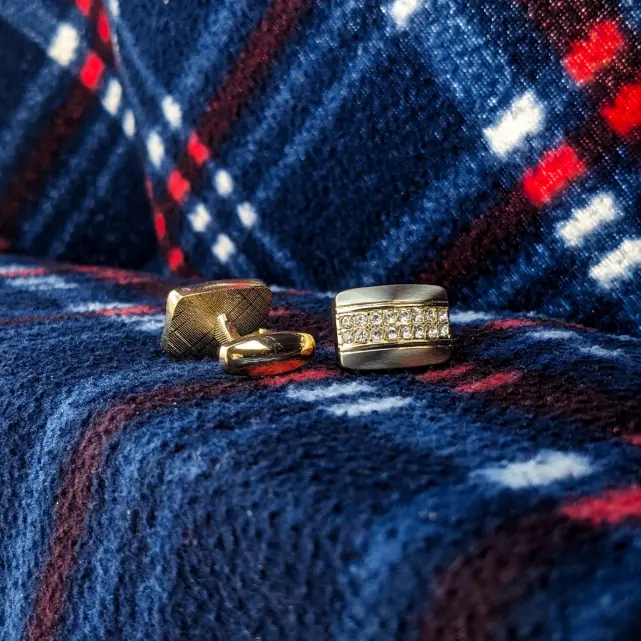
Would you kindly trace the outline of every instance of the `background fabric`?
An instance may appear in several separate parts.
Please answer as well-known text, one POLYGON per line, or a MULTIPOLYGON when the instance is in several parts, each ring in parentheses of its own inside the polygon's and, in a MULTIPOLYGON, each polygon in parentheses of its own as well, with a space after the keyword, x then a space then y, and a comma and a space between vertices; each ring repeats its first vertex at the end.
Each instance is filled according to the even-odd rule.
POLYGON ((641 631, 640 341, 538 316, 453 313, 456 358, 447 366, 423 370, 364 376, 337 370, 330 338, 330 298, 300 291, 276 292, 270 326, 310 330, 319 340, 315 366, 287 376, 246 380, 221 375, 216 361, 171 362, 158 349, 165 293, 176 284, 144 273, 0 259, 0 430, 0 637, 4 641, 173 640, 300 639, 448 641, 637 639, 641 631))
POLYGON ((535 311, 613 331, 638 334, 641 317, 638 270, 641 259, 639 141, 641 126, 640 7, 632 0, 271 0, 109 2, 106 7, 94 0, 7 0, 1 6, 0 231, 5 248, 72 261, 155 267, 152 222, 166 264, 177 273, 215 277, 256 275, 271 283, 324 290, 388 282, 436 282, 446 286, 455 302, 479 308, 535 311))
POLYGON ((636 0, 113 0, 3 0, 0 4, 0 423, 0 640, 5 641, 117 641, 334 639, 338 641, 636 641, 641 636, 641 383, 641 235, 639 209, 641 194, 641 8, 636 0), (313 333, 319 343, 315 365, 287 376, 248 380, 221 376, 216 361, 172 362, 159 347, 166 293, 191 277, 256 276, 275 286, 271 326, 313 333), (451 297, 455 359, 440 367, 365 376, 336 369, 329 320, 332 293, 346 286, 428 281, 447 286, 451 297))

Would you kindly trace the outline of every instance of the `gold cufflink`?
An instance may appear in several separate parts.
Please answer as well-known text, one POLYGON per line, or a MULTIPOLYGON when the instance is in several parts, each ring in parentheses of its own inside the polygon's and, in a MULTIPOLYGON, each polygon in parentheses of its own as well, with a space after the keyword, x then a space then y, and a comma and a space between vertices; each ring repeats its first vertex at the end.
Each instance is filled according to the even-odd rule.
POLYGON ((162 349, 173 358, 201 358, 207 356, 218 356, 221 367, 226 373, 249 376, 261 376, 282 374, 302 367, 312 359, 315 351, 315 341, 310 334, 287 331, 273 331, 260 328, 268 317, 272 302, 271 290, 261 281, 251 279, 215 281, 176 289, 168 295, 165 323, 161 340, 162 349))
POLYGON ((341 367, 359 370, 372 370, 417 367, 446 362, 452 356, 452 345, 449 320, 449 304, 446 290, 442 287, 429 285, 385 285, 352 289, 341 292, 334 298, 332 309, 338 362, 341 367))

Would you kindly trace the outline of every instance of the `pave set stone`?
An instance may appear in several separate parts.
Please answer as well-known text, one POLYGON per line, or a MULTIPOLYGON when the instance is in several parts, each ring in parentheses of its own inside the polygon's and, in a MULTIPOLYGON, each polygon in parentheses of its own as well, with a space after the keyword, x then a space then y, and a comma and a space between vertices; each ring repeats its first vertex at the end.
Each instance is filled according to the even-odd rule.
POLYGON ((450 339, 450 328, 447 308, 439 307, 395 307, 340 314, 338 318, 338 336, 340 345, 353 345, 384 344, 388 342, 407 342, 444 339, 450 339))

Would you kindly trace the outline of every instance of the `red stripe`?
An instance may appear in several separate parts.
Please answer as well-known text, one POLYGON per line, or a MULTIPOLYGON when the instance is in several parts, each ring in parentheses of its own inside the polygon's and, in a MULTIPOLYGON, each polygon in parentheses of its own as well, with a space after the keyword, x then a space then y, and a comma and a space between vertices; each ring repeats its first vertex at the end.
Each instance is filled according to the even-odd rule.
MULTIPOLYGON (((223 82, 196 129, 190 138, 187 147, 175 168, 185 181, 193 185, 207 159, 217 154, 220 144, 240 115, 243 106, 248 102, 259 82, 266 74, 273 59, 285 43, 304 13, 312 6, 313 0, 274 0, 248 41, 235 64, 223 82)), ((178 226, 180 199, 173 198, 175 187, 175 175, 173 172, 166 187, 172 198, 157 200, 157 208, 166 220, 165 233, 159 240, 164 251, 169 265, 173 272, 184 275, 190 275, 192 271, 184 255, 178 254, 176 244, 171 237, 178 226)))
POLYGON ((563 508, 562 512, 571 518, 581 521, 586 521, 595 526, 606 524, 616 524, 631 519, 641 519, 641 487, 635 486, 634 487, 610 491, 600 496, 581 499, 563 508))
POLYGON ((628 84, 621 88, 611 104, 606 106, 602 109, 602 114, 605 119, 614 132, 621 136, 626 136, 641 126, 641 84, 628 84))
POLYGON ((69 587, 69 577, 76 564, 79 542, 84 529, 90 507, 90 493, 104 453, 111 440, 115 437, 136 417, 179 404, 184 404, 199 400, 213 400, 223 395, 304 380, 317 379, 335 375, 333 371, 325 369, 313 369, 298 373, 300 377, 288 376, 251 381, 210 381, 186 384, 169 388, 165 387, 129 396, 116 405, 95 417, 70 458, 55 505, 54 523, 47 560, 39 579, 33 614, 29 621, 26 641, 53 641, 59 619, 69 587))
POLYGON ((523 179, 523 191, 533 205, 539 207, 546 205, 564 189, 569 183, 585 173, 586 167, 577 155, 576 151, 570 146, 565 143, 545 154, 536 167, 527 171, 523 179))
POLYGON ((615 21, 607 20, 594 25, 585 40, 581 40, 572 44, 570 50, 564 58, 563 63, 570 76, 579 84, 585 84, 592 81, 600 70, 612 62, 625 45, 625 40, 615 21))
POLYGON ((454 388, 454 391, 461 393, 475 393, 484 392, 495 389, 502 386, 514 384, 522 377, 523 373, 519 371, 508 371, 506 372, 498 372, 490 375, 478 380, 468 383, 462 384, 454 388))
POLYGON ((458 365, 439 370, 430 371, 416 376, 416 380, 428 383, 433 382, 448 381, 459 377, 470 372, 474 369, 474 365, 471 363, 467 363, 458 365))

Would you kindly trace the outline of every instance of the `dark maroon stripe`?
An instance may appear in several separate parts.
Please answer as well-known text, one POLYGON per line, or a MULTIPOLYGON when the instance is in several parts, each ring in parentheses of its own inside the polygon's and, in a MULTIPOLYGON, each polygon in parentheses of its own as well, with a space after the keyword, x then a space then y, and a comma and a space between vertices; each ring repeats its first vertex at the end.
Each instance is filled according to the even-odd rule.
POLYGON ((74 78, 72 90, 53 117, 51 126, 40 138, 18 175, 12 179, 0 201, 0 234, 12 238, 19 213, 28 201, 37 198, 49 171, 59 157, 65 143, 77 128, 93 98, 93 93, 78 80, 74 78))
POLYGON ((69 578, 76 563, 79 543, 85 527, 93 483, 105 450, 111 440, 115 437, 135 418, 168 407, 200 400, 213 400, 222 396, 254 388, 267 388, 285 383, 320 379, 335 375, 334 371, 321 368, 310 368, 291 375, 253 380, 232 380, 197 382, 171 387, 163 387, 126 397, 116 405, 94 417, 89 427, 70 458, 55 505, 54 522, 47 560, 39 579, 33 612, 28 624, 25 637, 25 641, 53 641, 55 633, 67 594, 69 578))
MULTIPOLYGON (((196 129, 196 133, 203 144, 207 146, 212 157, 218 153, 220 144, 240 115, 242 107, 248 102, 260 80, 265 76, 271 62, 285 43, 305 12, 312 7, 313 0, 274 0, 256 29, 252 34, 234 66, 226 77, 196 129)), ((181 207, 167 194, 156 203, 166 220, 166 235, 161 239, 161 246, 166 253, 177 244, 171 239, 177 236, 181 217, 181 207)), ((178 171, 191 183, 196 182, 201 174, 201 167, 194 162, 186 149, 177 164, 178 171)), ((180 276, 191 276, 194 270, 185 261, 185 267, 178 270, 180 276)))
MULTIPOLYGON (((421 641, 489 641, 507 636, 501 633, 502 625, 537 587, 550 584, 553 573, 565 555, 598 546, 603 536, 602 532, 557 513, 529 516, 513 524, 506 524, 491 535, 477 543, 470 552, 459 557, 436 580, 433 602, 423 622, 420 637, 421 641)), ((546 621, 544 617, 540 622, 544 629, 546 621)))
POLYGON ((566 52, 572 42, 585 38, 589 28, 593 23, 613 17, 613 12, 609 2, 605 0, 520 0, 520 4, 525 7, 530 18, 535 24, 562 53, 566 52))
POLYGON ((212 155, 216 155, 220 143, 239 115, 242 107, 247 101, 259 81, 265 74, 272 60, 287 40, 305 11, 311 7, 313 0, 274 0, 258 27, 250 37, 236 64, 223 83, 216 97, 203 117, 197 131, 198 136, 204 144, 208 146, 212 155))
MULTIPOLYGON (((94 93, 89 89, 76 77, 72 82, 71 92, 53 115, 50 127, 40 137, 19 173, 12 179, 0 200, 0 235, 9 240, 14 236, 18 218, 22 209, 30 200, 34 200, 39 196, 49 172, 59 157, 66 142, 77 129, 94 98, 94 93)), ((98 15, 102 7, 102 2, 95 2, 88 18, 93 28, 92 47, 100 41, 95 31, 98 15)), ((110 54, 106 59, 111 61, 110 54)), ((100 50, 104 53, 104 47, 100 50)))
POLYGON ((536 218, 538 211, 525 197, 518 187, 506 197, 503 202, 478 218, 465 230, 456 237, 452 246, 447 248, 441 260, 427 267, 419 276, 419 282, 435 282, 454 292, 458 283, 476 276, 485 269, 484 263, 492 253, 499 252, 512 254, 517 247, 519 238, 528 223, 536 218))

